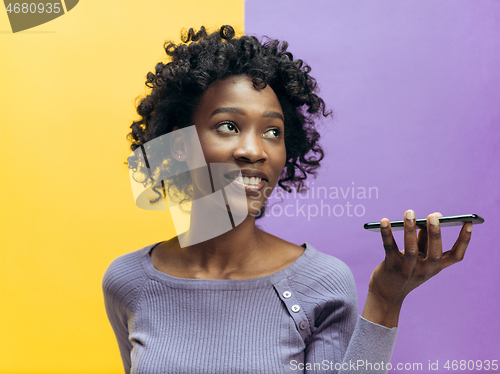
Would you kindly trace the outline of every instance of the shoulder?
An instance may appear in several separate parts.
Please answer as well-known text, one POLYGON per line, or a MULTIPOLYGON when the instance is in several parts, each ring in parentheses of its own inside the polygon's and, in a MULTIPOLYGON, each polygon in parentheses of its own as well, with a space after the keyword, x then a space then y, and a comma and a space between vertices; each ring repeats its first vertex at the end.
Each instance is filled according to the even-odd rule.
POLYGON ((317 327, 324 323, 332 323, 332 321, 343 321, 351 332, 354 327, 357 314, 357 293, 353 275, 348 266, 338 258, 318 251, 307 243, 304 261, 293 275, 288 278, 288 283, 293 293, 297 295, 298 302, 304 307, 304 311, 312 326, 317 327))
POLYGON ((149 255, 149 250, 155 245, 150 245, 136 251, 125 254, 113 260, 106 270, 102 280, 102 286, 105 298, 109 299, 111 298, 120 300, 132 298, 147 278, 143 265, 144 257, 149 255))
POLYGON ((317 250, 308 243, 302 260, 294 273, 289 279, 291 286, 297 290, 305 299, 341 299, 348 303, 357 303, 357 298, 356 289, 353 275, 349 267, 341 260, 333 256, 321 252, 317 250))
POLYGON ((305 254, 309 254, 298 271, 298 276, 304 280, 308 279, 312 282, 317 282, 325 284, 337 285, 339 287, 352 287, 354 284, 354 278, 350 269, 343 261, 333 256, 321 252, 317 250, 309 244, 306 243, 307 247, 305 254))

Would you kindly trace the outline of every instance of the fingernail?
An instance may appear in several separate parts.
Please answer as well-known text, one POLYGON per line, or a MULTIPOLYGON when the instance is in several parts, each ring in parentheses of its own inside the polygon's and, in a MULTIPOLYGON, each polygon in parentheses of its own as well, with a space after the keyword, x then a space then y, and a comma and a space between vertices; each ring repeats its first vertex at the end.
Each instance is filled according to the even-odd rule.
POLYGON ((413 220, 415 217, 414 211, 412 210, 408 210, 406 213, 406 219, 409 220, 413 220))
POLYGON ((437 226, 439 225, 439 221, 437 217, 434 215, 430 215, 429 221, 433 226, 437 226))
POLYGON ((469 234, 470 233, 472 232, 472 228, 473 224, 472 223, 468 223, 466 226, 466 230, 469 234))
POLYGON ((383 219, 385 220, 381 220, 380 226, 383 228, 387 228, 388 226, 387 220, 383 219))

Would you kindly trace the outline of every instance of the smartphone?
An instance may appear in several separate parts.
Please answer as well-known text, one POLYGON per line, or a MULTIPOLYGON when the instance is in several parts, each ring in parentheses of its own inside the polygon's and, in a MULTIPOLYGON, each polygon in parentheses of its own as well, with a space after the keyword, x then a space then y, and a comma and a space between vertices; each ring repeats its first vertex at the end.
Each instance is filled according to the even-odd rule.
MULTIPOLYGON (((467 214, 463 215, 447 216, 439 217, 440 227, 461 226, 465 223, 482 224, 485 219, 476 214, 467 214)), ((371 231, 380 232, 380 222, 372 222, 364 224, 364 228, 371 231)), ((391 230, 395 231, 404 229, 404 220, 398 220, 396 221, 390 221, 391 226, 391 230)), ((427 220, 426 217, 421 219, 417 219, 416 222, 417 228, 426 228, 427 224, 427 220)))

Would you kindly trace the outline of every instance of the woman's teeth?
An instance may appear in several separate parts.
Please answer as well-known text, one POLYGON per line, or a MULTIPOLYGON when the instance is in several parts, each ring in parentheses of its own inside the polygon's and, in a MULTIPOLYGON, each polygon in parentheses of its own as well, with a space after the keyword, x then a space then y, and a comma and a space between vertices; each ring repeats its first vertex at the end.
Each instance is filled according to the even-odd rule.
POLYGON ((247 178, 249 177, 242 177, 240 176, 236 178, 236 181, 243 184, 252 185, 256 185, 260 183, 262 179, 263 178, 255 177, 247 178))

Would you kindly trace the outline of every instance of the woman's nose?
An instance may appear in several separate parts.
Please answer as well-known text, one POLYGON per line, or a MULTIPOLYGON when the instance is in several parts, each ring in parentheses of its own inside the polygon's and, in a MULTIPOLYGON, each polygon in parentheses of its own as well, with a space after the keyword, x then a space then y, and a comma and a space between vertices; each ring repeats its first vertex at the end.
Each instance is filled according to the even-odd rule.
POLYGON ((269 158, 264 148, 264 141, 260 135, 250 134, 244 135, 246 136, 241 136, 239 140, 236 148, 233 153, 234 158, 238 160, 253 163, 265 161, 269 158))

